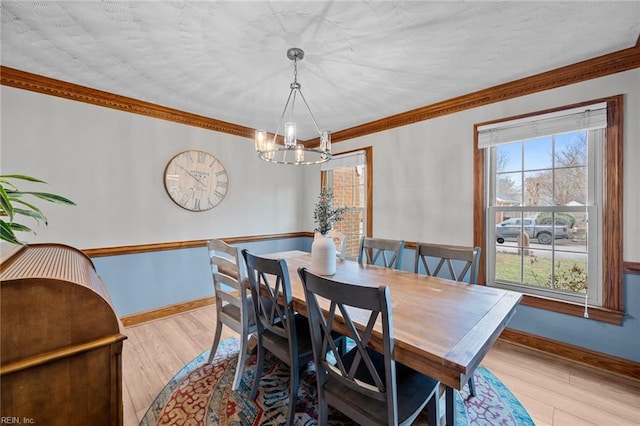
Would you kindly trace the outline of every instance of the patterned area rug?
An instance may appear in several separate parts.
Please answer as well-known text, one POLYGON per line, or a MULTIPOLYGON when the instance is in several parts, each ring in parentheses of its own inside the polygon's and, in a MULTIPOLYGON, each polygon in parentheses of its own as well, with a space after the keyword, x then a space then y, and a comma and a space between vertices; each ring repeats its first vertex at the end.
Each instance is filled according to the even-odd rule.
MULTIPOLYGON (((249 356, 240 388, 234 393, 231 389, 239 347, 237 338, 221 341, 213 363, 207 366, 209 351, 204 352, 180 370, 156 398, 141 421, 140 426, 173 425, 200 425, 204 426, 223 425, 237 426, 242 425, 284 425, 288 403, 288 367, 267 353, 261 386, 255 401, 248 400, 254 376, 255 355, 249 356)), ((477 396, 469 399, 467 385, 461 392, 456 394, 457 426, 476 425, 494 425, 511 426, 534 425, 526 410, 504 385, 487 368, 479 367, 475 373, 475 380, 477 396)), ((296 409, 296 425, 316 425, 316 384, 314 367, 311 362, 302 374, 296 409)), ((330 425, 353 425, 350 420, 336 411, 330 410, 329 421, 330 425)), ((419 419, 415 424, 426 424, 426 420, 419 419)))

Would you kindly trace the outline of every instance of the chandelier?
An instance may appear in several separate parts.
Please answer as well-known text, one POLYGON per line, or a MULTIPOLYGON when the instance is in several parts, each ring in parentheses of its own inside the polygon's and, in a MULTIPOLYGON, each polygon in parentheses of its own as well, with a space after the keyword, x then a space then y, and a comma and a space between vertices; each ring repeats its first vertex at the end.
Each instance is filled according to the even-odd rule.
POLYGON ((331 138, 330 131, 320 129, 301 90, 301 85, 297 80, 297 62, 304 58, 304 51, 299 48, 290 48, 287 52, 287 57, 294 62, 294 78, 290 86, 290 92, 283 110, 278 126, 274 135, 271 138, 265 130, 256 130, 255 139, 255 148, 260 159, 269 162, 283 164, 303 165, 323 163, 331 159, 331 138), (297 142, 297 128, 293 118, 293 113, 298 95, 303 101, 319 136, 319 146, 311 148, 297 142), (278 135, 281 129, 283 130, 282 136, 279 140, 278 135))

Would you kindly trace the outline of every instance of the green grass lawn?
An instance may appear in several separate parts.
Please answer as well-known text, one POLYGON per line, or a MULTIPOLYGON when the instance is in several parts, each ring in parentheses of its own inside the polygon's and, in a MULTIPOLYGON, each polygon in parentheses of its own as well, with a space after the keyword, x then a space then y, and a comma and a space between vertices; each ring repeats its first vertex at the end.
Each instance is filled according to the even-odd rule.
MULTIPOLYGON (((496 280, 527 284, 545 288, 552 288, 551 279, 552 271, 552 261, 550 257, 543 257, 532 255, 527 255, 522 258, 519 254, 513 253, 497 252, 496 257, 496 280), (524 276, 521 281, 521 273, 523 267, 524 269, 524 276)), ((553 288, 563 290, 581 293, 586 293, 586 264, 580 261, 559 259, 556 258, 555 265, 555 284, 553 288)))

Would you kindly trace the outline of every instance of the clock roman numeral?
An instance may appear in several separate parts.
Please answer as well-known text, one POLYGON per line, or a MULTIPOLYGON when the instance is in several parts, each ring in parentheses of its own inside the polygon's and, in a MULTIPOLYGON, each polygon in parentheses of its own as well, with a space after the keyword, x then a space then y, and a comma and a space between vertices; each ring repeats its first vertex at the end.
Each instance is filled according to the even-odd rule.
POLYGON ((214 194, 218 200, 222 200, 224 198, 225 194, 224 192, 221 192, 216 189, 214 192, 214 194))

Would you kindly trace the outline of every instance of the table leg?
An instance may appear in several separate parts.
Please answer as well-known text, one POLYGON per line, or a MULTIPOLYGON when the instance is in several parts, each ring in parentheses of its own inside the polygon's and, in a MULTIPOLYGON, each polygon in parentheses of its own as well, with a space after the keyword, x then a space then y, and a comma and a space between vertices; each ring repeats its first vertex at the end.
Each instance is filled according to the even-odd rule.
POLYGON ((448 386, 447 386, 445 390, 445 416, 446 422, 445 422, 447 426, 455 426, 455 400, 454 389, 448 386))

